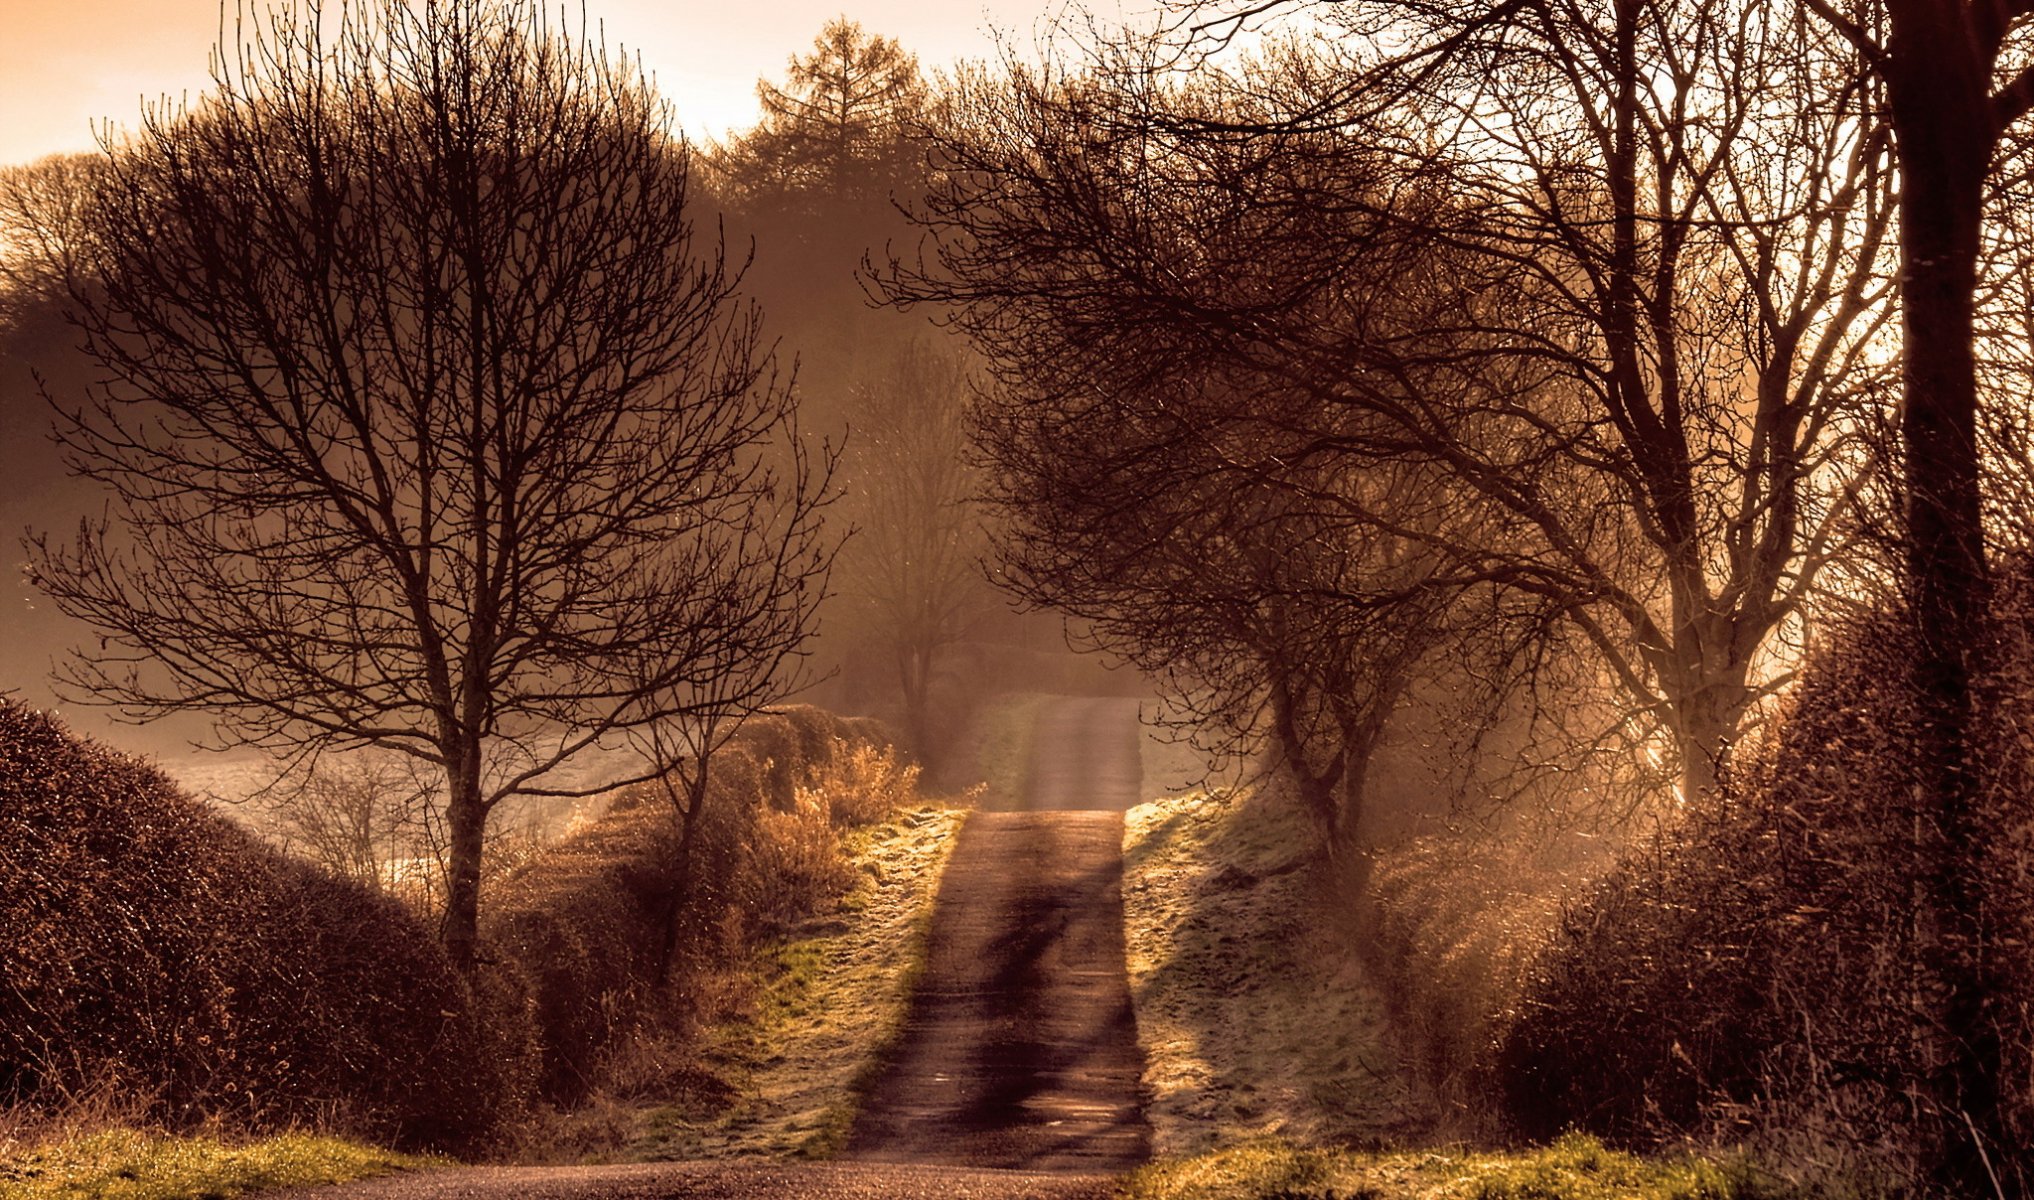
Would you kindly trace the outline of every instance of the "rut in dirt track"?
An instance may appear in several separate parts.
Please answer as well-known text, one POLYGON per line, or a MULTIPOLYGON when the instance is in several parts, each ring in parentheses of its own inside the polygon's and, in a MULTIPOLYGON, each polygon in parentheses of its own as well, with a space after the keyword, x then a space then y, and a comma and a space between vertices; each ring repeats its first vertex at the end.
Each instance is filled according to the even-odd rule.
POLYGON ((897 1051, 872 1090, 849 1142, 849 1156, 863 1160, 1050 1171, 1119 1171, 1149 1157, 1149 1130, 1142 1113, 1142 1062, 1126 975, 1120 890, 1122 811, 1137 799, 1140 778, 1135 701, 1065 699, 1040 714, 1025 800, 1054 806, 1051 811, 977 812, 964 825, 936 901, 927 959, 897 1051))

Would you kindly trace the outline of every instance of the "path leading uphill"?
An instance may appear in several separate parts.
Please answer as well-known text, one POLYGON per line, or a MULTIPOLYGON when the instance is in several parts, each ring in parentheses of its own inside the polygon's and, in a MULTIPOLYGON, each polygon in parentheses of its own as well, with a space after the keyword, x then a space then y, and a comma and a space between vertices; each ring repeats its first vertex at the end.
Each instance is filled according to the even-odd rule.
POLYGON ((1122 811, 1137 802, 1141 781, 1136 701, 1069 698, 1046 705, 1037 723, 1025 795, 1017 811, 978 811, 964 824, 936 900, 926 962, 898 1047, 875 1084, 850 1137, 846 1162, 819 1164, 673 1163, 605 1167, 487 1168, 425 1172, 300 1193, 316 1200, 1028 1200, 1100 1200, 1114 1193, 1112 1177, 1147 1158, 1150 1134, 1140 1107, 1142 1066, 1125 967, 1120 887, 1122 811))
POLYGON ((1135 699, 1062 697, 1045 704, 1037 715, 1021 808, 1029 810, 1105 810, 1119 813, 1139 803, 1142 784, 1140 707, 1135 699))
POLYGON ((1150 1134, 1141 1111, 1142 1063, 1125 967, 1121 897, 1122 810, 1136 801, 1140 778, 1135 701, 1070 700, 1048 707, 1037 727, 1024 811, 974 813, 963 827, 937 896, 927 961, 897 1053, 872 1091, 849 1141, 851 1159, 1053 1171, 1117 1172, 1147 1158, 1150 1134))

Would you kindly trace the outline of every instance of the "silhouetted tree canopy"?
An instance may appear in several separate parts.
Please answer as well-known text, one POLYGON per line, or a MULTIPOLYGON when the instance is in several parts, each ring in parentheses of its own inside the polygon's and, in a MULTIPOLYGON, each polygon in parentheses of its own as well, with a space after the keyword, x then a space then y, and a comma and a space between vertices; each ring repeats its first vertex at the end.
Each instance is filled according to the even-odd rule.
POLYGON ((109 147, 75 218, 36 223, 41 250, 66 273, 72 317, 105 379, 85 396, 59 396, 70 465, 107 488, 111 512, 67 541, 40 534, 30 544, 32 582, 102 635, 73 655, 66 676, 74 693, 148 718, 188 707, 215 713, 221 738, 295 754, 369 743, 407 753, 447 775, 452 862, 445 938, 459 962, 473 963, 482 833, 491 810, 508 795, 583 792, 556 772, 584 751, 635 741, 654 750, 643 775, 661 774, 690 746, 695 773, 721 724, 780 695, 799 657, 832 553, 819 521, 831 460, 814 461, 794 434, 795 405, 733 267, 691 221, 691 156, 647 82, 523 0, 467 0, 418 8, 391 0, 324 14, 314 5, 279 8, 246 44, 224 46, 215 89, 186 112, 153 110, 133 139, 109 147))
POLYGON ((729 203, 752 212, 787 210, 810 215, 823 198, 839 203, 887 205, 891 190, 913 175, 918 154, 909 134, 928 97, 917 59, 891 38, 869 34, 857 23, 842 17, 827 22, 806 54, 791 57, 783 85, 760 80, 757 89, 763 120, 714 157, 717 183, 729 203))

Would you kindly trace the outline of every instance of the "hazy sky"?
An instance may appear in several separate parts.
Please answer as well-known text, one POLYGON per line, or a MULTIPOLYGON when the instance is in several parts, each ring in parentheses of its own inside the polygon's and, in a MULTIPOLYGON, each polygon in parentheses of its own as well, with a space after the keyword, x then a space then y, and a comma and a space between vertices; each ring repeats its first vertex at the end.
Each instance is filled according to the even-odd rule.
MULTIPOLYGON (((715 136, 753 123, 757 78, 780 78, 787 57, 806 49, 824 21, 844 11, 871 31, 897 38, 929 68, 992 53, 991 29, 1002 29, 1027 48, 1066 8, 1064 0, 732 0, 587 0, 587 14, 605 25, 607 40, 637 49, 690 132, 715 136)), ((0 0, 0 164, 23 163, 49 153, 92 148, 91 121, 108 116, 132 126, 144 97, 194 95, 208 85, 208 55, 222 27, 219 0, 0 0)), ((1088 5, 1117 16, 1122 10, 1111 0, 1088 5)), ((1133 12, 1149 5, 1124 5, 1133 12)))

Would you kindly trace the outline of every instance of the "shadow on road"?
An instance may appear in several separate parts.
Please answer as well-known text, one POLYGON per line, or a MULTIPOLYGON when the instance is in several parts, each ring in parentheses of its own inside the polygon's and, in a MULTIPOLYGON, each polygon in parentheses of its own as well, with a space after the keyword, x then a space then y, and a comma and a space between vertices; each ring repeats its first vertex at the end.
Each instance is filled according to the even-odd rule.
POLYGON ((925 969, 896 1049, 868 1098, 848 1144, 850 1157, 874 1161, 936 1163, 1049 1171, 1118 1171, 1145 1161, 1150 1131, 1143 1115, 1142 1058, 1125 970, 1121 898, 1122 810, 1135 803, 1141 780, 1136 700, 1069 698, 1040 713, 1024 812, 977 812, 963 828, 937 898, 925 969))

